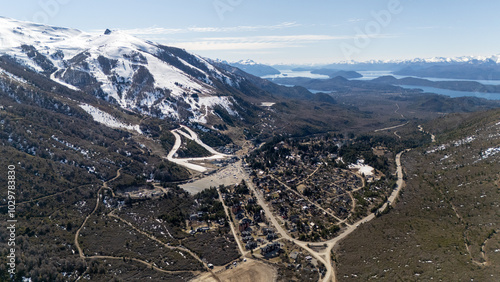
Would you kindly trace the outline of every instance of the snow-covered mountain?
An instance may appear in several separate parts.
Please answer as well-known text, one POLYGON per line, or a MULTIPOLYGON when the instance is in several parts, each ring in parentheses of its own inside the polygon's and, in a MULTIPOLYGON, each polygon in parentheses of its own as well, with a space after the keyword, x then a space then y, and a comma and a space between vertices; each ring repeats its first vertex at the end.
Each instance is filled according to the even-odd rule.
POLYGON ((235 63, 242 65, 257 65, 258 63, 250 59, 246 59, 248 60, 241 60, 235 63))
POLYGON ((238 68, 253 75, 261 77, 263 76, 280 74, 281 72, 278 70, 270 66, 263 64, 258 63, 250 59, 246 59, 248 60, 241 60, 237 62, 228 63, 230 64, 230 65, 238 68))
POLYGON ((406 60, 373 60, 361 62, 355 61, 345 61, 323 66, 308 67, 312 70, 320 68, 331 69, 337 69, 355 71, 389 71, 399 75, 426 77, 457 79, 469 79, 485 80, 500 79, 500 55, 493 55, 489 56, 471 56, 449 57, 417 58, 406 60))
POLYGON ((403 62, 412 62, 416 63, 420 62, 425 63, 493 63, 500 64, 500 55, 492 55, 490 56, 470 56, 448 57, 444 57, 422 58, 418 58, 409 60, 403 62))
POLYGON ((199 56, 190 54, 183 50, 145 41, 118 31, 107 30, 102 34, 92 34, 73 29, 55 27, 31 23, 0 17, 0 55, 8 55, 21 64, 57 82, 75 90, 81 90, 117 104, 121 107, 149 114, 177 119, 184 119, 179 114, 182 108, 190 112, 188 119, 199 122, 206 122, 214 107, 219 105, 232 115, 238 114, 234 109, 234 99, 228 93, 228 89, 237 88, 242 78, 216 67, 207 60, 199 56))
POLYGON ((416 58, 404 60, 380 60, 358 61, 351 60, 349 61, 342 61, 331 65, 354 65, 361 64, 366 65, 370 64, 374 65, 381 64, 399 64, 403 65, 408 64, 424 64, 447 63, 474 63, 478 64, 485 63, 489 63, 500 64, 500 53, 495 55, 487 56, 469 56, 447 57, 442 57, 420 58, 416 58))

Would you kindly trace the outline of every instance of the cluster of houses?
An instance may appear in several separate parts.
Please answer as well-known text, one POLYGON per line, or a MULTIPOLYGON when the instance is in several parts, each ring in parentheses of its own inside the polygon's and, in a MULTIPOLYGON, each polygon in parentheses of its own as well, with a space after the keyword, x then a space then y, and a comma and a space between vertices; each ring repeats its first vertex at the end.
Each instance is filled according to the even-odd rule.
POLYGON ((260 249, 261 255, 265 256, 266 257, 277 256, 281 252, 282 248, 281 244, 278 242, 274 242, 265 246, 260 249))
MULTIPOLYGON (((218 167, 224 167, 230 164, 236 163, 239 159, 238 157, 234 156, 233 157, 221 159, 212 160, 211 163, 216 165, 218 167)), ((223 149, 219 151, 221 153, 230 155, 234 153, 232 149, 229 149, 225 147, 220 147, 223 149)), ((212 170, 210 174, 205 173, 205 175, 210 175, 218 171, 216 170, 212 170)))
POLYGON ((245 248, 248 250, 252 250, 258 247, 258 243, 254 241, 249 241, 251 242, 246 243, 245 248))
POLYGON ((263 228, 262 230, 262 234, 265 236, 268 241, 271 241, 277 238, 278 237, 274 230, 275 229, 269 228, 263 228))
MULTIPOLYGON (((327 227, 337 222, 334 218, 325 216, 324 210, 318 207, 319 206, 335 214, 339 217, 347 217, 350 211, 351 199, 346 193, 335 198, 333 196, 329 202, 326 191, 322 197, 315 201, 317 205, 312 204, 305 196, 301 196, 296 193, 291 192, 274 178, 269 176, 264 176, 253 180, 260 193, 263 193, 264 197, 271 205, 274 210, 287 224, 290 232, 310 233, 313 229, 311 225, 302 223, 310 221, 312 217, 317 221, 323 221, 321 226, 327 227)), ((314 201, 315 198, 309 200, 314 201)))
POLYGON ((256 198, 249 194, 243 195, 239 195, 234 192, 222 196, 229 200, 226 202, 230 207, 230 209, 237 221, 237 227, 241 235, 241 239, 245 244, 245 249, 250 250, 256 249, 260 245, 266 244, 266 242, 271 242, 279 237, 272 228, 267 228, 266 219, 264 214, 264 210, 261 209, 257 212, 252 213, 252 207, 256 207, 257 203, 256 198))
POLYGON ((189 226, 187 227, 191 226, 191 231, 190 229, 189 234, 194 235, 197 233, 203 233, 208 232, 213 223, 217 223, 221 226, 225 225, 226 221, 224 218, 220 218, 215 221, 213 221, 207 220, 205 223, 204 219, 208 214, 204 212, 200 211, 199 212, 191 214, 189 217, 189 226))
POLYGON ((290 253, 289 257, 293 260, 293 264, 287 264, 288 269, 289 268, 293 268, 297 270, 303 268, 307 271, 317 271, 318 263, 318 261, 311 256, 302 254, 302 252, 295 251, 290 253), (299 259, 299 257, 303 257, 303 259, 299 259), (304 266, 302 265, 305 264, 304 266))
POLYGON ((206 226, 204 227, 199 227, 196 229, 191 230, 189 233, 192 235, 196 234, 197 233, 204 233, 209 231, 210 229, 210 228, 206 226))
MULTIPOLYGON (((315 219, 319 225, 328 228, 338 221, 334 218, 326 215, 325 210, 339 218, 344 219, 349 217, 353 204, 352 199, 347 192, 357 189, 363 185, 362 179, 354 173, 320 161, 314 162, 312 166, 307 167, 308 162, 304 158, 293 152, 285 158, 280 159, 274 167, 256 172, 252 180, 258 190, 270 204, 275 213, 285 220, 290 231, 309 234, 313 231, 322 232, 318 229, 318 225, 312 225, 311 218, 315 219), (286 165, 295 162, 294 173, 289 173, 290 167, 286 165), (294 194, 290 189, 299 192, 294 194)), ((323 158, 337 157, 333 154, 326 154, 323 158)))
POLYGON ((203 217, 204 213, 201 211, 200 211, 197 213, 191 214, 189 218, 190 221, 197 221, 203 217))
POLYGON ((252 220, 251 220, 247 218, 244 218, 240 221, 239 226, 239 231, 241 232, 245 230, 250 227, 251 223, 252 225, 252 220))
POLYGON ((245 248, 248 250, 252 250, 256 248, 257 248, 258 244, 255 240, 253 236, 252 237, 252 232, 248 231, 243 231, 242 233, 241 231, 242 240, 245 244, 246 242, 245 248))

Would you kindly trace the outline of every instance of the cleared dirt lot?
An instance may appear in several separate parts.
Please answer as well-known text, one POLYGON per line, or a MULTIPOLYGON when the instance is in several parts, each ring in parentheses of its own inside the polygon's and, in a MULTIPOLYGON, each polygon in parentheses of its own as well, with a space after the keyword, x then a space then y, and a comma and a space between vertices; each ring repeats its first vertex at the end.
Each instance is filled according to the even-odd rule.
MULTIPOLYGON (((273 267, 268 265, 264 263, 253 260, 247 260, 249 261, 240 264, 232 269, 225 270, 216 274, 221 281, 226 282, 269 282, 277 280, 277 271, 273 267)), ((218 281, 212 277, 210 273, 205 273, 195 278, 192 282, 214 282, 218 281)))
POLYGON ((216 173, 193 182, 184 184, 179 186, 193 195, 211 187, 218 187, 219 185, 223 185, 227 186, 235 184, 239 184, 244 179, 241 175, 241 160, 237 162, 229 165, 216 173))

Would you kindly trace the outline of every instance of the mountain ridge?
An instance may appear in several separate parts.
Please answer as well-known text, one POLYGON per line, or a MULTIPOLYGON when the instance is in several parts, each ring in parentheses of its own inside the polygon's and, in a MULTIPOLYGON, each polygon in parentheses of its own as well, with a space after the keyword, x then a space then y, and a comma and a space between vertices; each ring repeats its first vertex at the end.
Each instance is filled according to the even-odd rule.
POLYGON ((73 29, 61 28, 23 22, 0 17, 0 39, 3 44, 0 51, 30 69, 47 76, 52 80, 75 90, 81 90, 117 104, 121 107, 139 112, 167 117, 178 120, 184 120, 179 114, 179 107, 188 108, 193 115, 188 120, 206 123, 206 115, 213 106, 218 105, 236 116, 233 106, 235 102, 226 90, 237 88, 240 78, 232 76, 220 71, 202 57, 190 54, 184 50, 144 41, 119 31, 108 31, 104 34, 94 35, 73 29))
POLYGON ((271 66, 265 64, 261 64, 249 59, 245 60, 241 60, 236 62, 225 63, 235 67, 236 67, 244 71, 253 75, 261 77, 263 76, 280 74, 281 72, 275 68, 271 66))

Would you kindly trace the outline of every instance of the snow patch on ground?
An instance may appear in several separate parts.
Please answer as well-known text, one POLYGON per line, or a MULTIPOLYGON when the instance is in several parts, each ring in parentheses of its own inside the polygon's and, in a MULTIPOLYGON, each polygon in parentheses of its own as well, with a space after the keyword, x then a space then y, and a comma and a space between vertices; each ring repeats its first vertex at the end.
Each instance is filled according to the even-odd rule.
POLYGON ((237 81, 234 81, 229 77, 221 72, 210 63, 204 58, 198 55, 193 55, 208 68, 212 75, 216 77, 219 81, 223 82, 231 86, 235 87, 239 86, 237 81))
POLYGON ((444 157, 439 160, 442 161, 443 161, 450 158, 450 156, 449 155, 445 155, 444 157))
POLYGON ((362 160, 358 160, 356 164, 351 164, 347 167, 350 169, 358 170, 358 172, 363 174, 366 176, 373 176, 374 174, 374 168, 368 165, 364 164, 364 161, 362 160))
POLYGON ((175 67, 168 64, 149 54, 143 53, 148 61, 147 68, 153 76, 155 81, 155 88, 165 88, 171 90, 171 95, 178 97, 185 93, 192 94, 190 93, 195 93, 194 89, 206 94, 213 94, 213 89, 207 84, 203 85, 195 80, 196 79, 185 74, 180 70, 175 67))
POLYGON ((461 140, 454 142, 454 146, 456 147, 466 144, 473 142, 476 138, 475 136, 472 136, 465 138, 461 140))
POLYGON ((262 101, 261 106, 266 107, 271 107, 277 103, 271 102, 263 102, 262 101))
POLYGON ((138 132, 140 134, 142 134, 142 132, 139 125, 135 125, 125 124, 109 114, 93 106, 87 104, 83 104, 79 106, 93 117, 94 121, 105 125, 109 127, 114 128, 125 129, 138 132))
POLYGON ((229 114, 233 116, 237 116, 239 114, 232 109, 233 104, 230 100, 230 97, 219 97, 215 96, 217 97, 206 97, 200 98, 198 103, 202 106, 209 107, 211 108, 217 105, 219 105, 223 107, 229 114))
POLYGON ((11 79, 19 82, 24 84, 28 84, 28 82, 24 79, 14 75, 2 69, 0 69, 0 75, 4 75, 11 79))
POLYGON ((452 143, 443 144, 431 150, 426 151, 426 154, 430 154, 445 150, 451 146, 458 147, 467 144, 471 143, 477 139, 477 137, 475 136, 470 136, 463 139, 455 141, 450 142, 452 143))
POLYGON ((166 100, 164 100, 159 106, 159 108, 164 115, 171 118, 175 120, 177 120, 179 119, 179 115, 176 109, 176 106, 166 100))
POLYGON ((432 150, 426 151, 426 154, 429 154, 444 150, 447 148, 447 145, 443 145, 445 144, 441 145, 438 147, 432 150))
POLYGON ((485 150, 482 154, 482 159, 486 159, 495 155, 498 153, 500 153, 500 147, 495 147, 485 150))
POLYGON ((52 135, 51 138, 56 141, 64 145, 69 148, 79 152, 83 155, 87 157, 92 157, 95 155, 88 150, 84 149, 83 149, 68 142, 64 140, 60 139, 54 135, 52 135))
POLYGON ((79 91, 80 89, 61 80, 55 77, 55 74, 58 72, 56 71, 50 75, 50 79, 68 88, 72 90, 79 91))
POLYGON ((187 101, 190 104, 193 111, 194 117, 191 118, 191 121, 197 122, 205 124, 207 123, 207 117, 209 112, 213 114, 212 108, 218 105, 225 109, 230 115, 234 116, 238 116, 237 112, 233 110, 233 103, 230 97, 211 96, 213 97, 202 97, 198 98, 198 101, 191 100, 187 101))

